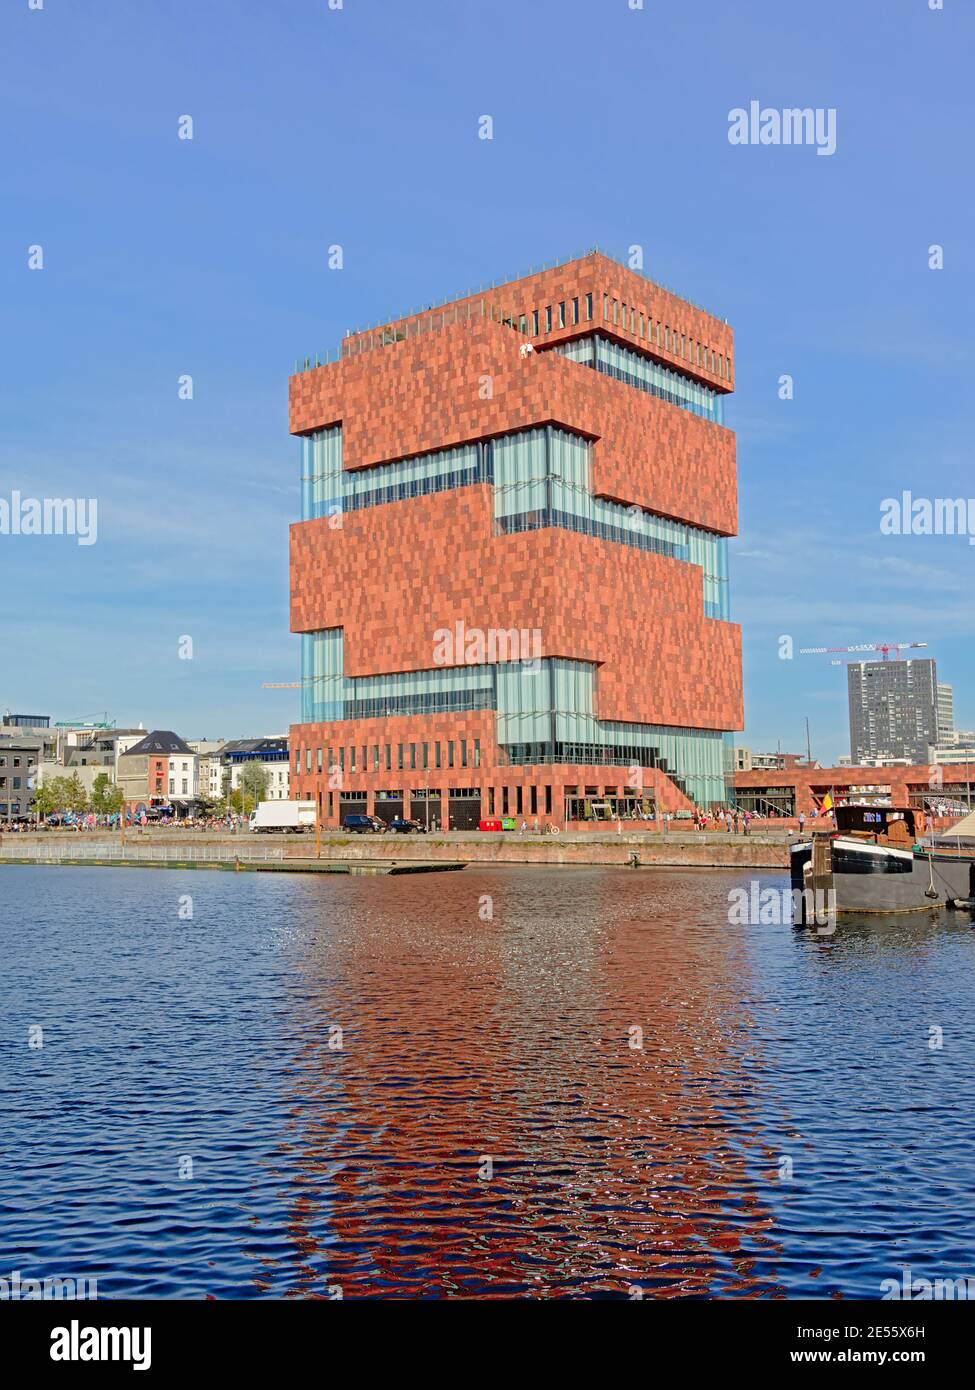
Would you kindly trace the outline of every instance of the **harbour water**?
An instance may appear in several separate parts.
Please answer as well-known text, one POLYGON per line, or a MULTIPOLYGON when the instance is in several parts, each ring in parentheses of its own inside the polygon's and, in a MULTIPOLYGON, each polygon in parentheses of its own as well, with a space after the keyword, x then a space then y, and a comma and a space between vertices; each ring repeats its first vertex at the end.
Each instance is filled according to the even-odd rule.
MULTIPOLYGON (((99 1297, 636 1297, 881 1297, 883 1279, 974 1277, 975 933, 966 913, 841 922, 833 935, 729 922, 729 892, 751 882, 748 871, 485 868, 434 876, 352 878, 4 866, 0 915, 0 1276, 97 1278, 99 1297)), ((786 875, 770 874, 761 886, 787 887, 786 875)))

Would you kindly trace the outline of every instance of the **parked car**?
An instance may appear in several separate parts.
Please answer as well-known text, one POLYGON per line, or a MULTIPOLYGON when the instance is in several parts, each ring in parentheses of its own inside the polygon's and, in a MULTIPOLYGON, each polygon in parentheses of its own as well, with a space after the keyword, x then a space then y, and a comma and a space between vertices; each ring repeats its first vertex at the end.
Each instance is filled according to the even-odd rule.
POLYGON ((353 833, 384 833, 388 828, 387 823, 378 817, 361 814, 351 814, 345 816, 342 823, 344 830, 353 833))
POLYGON ((426 833, 426 826, 416 820, 399 817, 395 817, 389 824, 389 830, 393 832, 406 834, 411 833, 426 833))

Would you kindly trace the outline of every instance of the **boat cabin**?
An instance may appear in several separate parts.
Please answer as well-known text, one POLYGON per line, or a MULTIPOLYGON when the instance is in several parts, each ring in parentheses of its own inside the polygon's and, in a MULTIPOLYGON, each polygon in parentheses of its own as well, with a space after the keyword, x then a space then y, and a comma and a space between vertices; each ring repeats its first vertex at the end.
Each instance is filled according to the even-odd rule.
POLYGON ((856 805, 835 807, 837 834, 868 839, 880 844, 888 844, 907 847, 915 842, 917 831, 915 812, 909 809, 856 805))

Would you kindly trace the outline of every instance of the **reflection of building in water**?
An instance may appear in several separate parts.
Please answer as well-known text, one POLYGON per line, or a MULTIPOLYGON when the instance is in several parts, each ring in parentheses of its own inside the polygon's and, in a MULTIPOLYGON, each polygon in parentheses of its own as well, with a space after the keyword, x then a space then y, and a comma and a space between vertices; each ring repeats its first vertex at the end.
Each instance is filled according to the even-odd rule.
POLYGON ((363 912, 361 897, 348 892, 348 916, 322 928, 320 949, 299 960, 310 1018, 297 1021, 301 1032, 312 1031, 292 1097, 293 1143, 284 1156, 294 1178, 291 1229, 306 1269, 294 1292, 323 1294, 336 1283, 346 1296, 618 1295, 639 1284, 649 1297, 757 1288, 743 1244, 753 1249, 770 1224, 745 1158, 775 1181, 777 1156, 761 1148, 750 1080, 737 1039, 748 1034, 741 939, 714 929, 715 914, 698 900, 699 925, 688 918, 684 879, 670 878, 662 890, 640 875, 578 870, 574 907, 566 913, 565 879, 529 872, 465 874, 460 921, 455 895, 445 915, 442 883, 403 878, 383 881, 382 909, 363 912), (329 1024, 344 1027, 344 1051, 328 1049, 329 1024), (485 894, 493 900, 494 920, 479 920, 485 894))

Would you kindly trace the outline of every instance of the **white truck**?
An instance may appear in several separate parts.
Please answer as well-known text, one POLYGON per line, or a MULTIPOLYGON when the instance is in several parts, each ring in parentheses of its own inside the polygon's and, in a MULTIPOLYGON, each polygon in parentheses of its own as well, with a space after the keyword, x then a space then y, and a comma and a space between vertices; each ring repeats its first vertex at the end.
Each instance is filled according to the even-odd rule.
POLYGON ((315 801, 261 801, 249 817, 249 830, 254 833, 303 833, 315 829, 316 807, 315 801))

